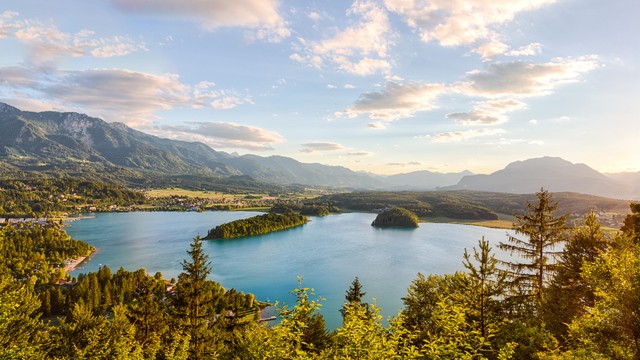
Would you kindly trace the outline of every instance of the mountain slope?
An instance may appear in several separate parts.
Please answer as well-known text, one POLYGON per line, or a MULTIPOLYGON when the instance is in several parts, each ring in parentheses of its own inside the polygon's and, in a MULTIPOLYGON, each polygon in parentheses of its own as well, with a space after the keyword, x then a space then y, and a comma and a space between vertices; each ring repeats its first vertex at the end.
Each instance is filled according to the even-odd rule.
POLYGON ((522 194, 522 193, 534 193, 542 187, 553 192, 559 192, 568 191, 601 196, 627 198, 632 196, 631 191, 623 184, 598 172, 584 164, 575 164, 556 157, 543 157, 510 163, 503 169, 488 175, 476 175, 463 177, 457 185, 445 188, 449 190, 459 190, 463 189, 522 194))
POLYGON ((384 178, 384 181, 396 188, 402 190, 430 190, 453 185, 451 184, 456 184, 465 176, 473 175, 473 173, 467 170, 457 173, 439 173, 427 171, 417 171, 408 173, 392 175, 384 178))
POLYGON ((126 178, 125 182, 142 183, 150 178, 191 175, 198 178, 198 183, 208 177, 238 179, 246 182, 248 176, 259 181, 283 185, 300 184, 317 186, 360 188, 382 187, 384 183, 369 175, 355 172, 343 167, 301 163, 293 159, 280 156, 261 157, 254 155, 235 156, 214 150, 202 143, 179 141, 161 138, 132 129, 121 123, 108 123, 103 120, 76 113, 44 112, 39 113, 23 111, 0 102, 0 130, 4 134, 0 139, 0 168, 16 171, 39 171, 57 175, 85 177, 113 182, 117 178, 126 178))

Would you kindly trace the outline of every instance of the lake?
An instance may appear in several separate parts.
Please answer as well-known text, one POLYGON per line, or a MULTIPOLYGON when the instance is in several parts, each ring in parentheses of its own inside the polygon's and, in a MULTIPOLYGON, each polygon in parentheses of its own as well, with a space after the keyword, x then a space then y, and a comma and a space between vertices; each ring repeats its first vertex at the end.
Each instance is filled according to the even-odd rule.
MULTIPOLYGON (((225 288, 254 293, 259 300, 273 302, 277 300, 292 306, 295 300, 289 293, 297 284, 297 276, 303 276, 303 286, 313 288, 317 296, 325 298, 322 310, 328 329, 333 330, 341 325, 340 309, 344 301, 345 292, 357 275, 366 293, 365 302, 373 302, 374 297, 384 317, 397 314, 403 305, 401 299, 418 272, 425 274, 442 274, 463 270, 462 261, 464 248, 471 250, 483 236, 493 244, 506 240, 506 230, 464 225, 433 223, 421 223, 418 229, 380 229, 370 226, 376 215, 364 213, 346 213, 321 217, 311 217, 312 221, 300 227, 260 236, 226 240, 204 241, 203 248, 208 253, 212 268, 211 279, 221 283, 225 288)), ((105 264, 115 271, 121 267, 131 271, 144 267, 150 275, 160 271, 166 278, 176 278, 182 270, 181 261, 186 258, 190 243, 197 234, 204 237, 211 228, 226 222, 256 215, 260 212, 163 212, 97 213, 94 217, 70 222, 66 229, 71 236, 95 246, 97 250, 91 258, 71 274, 94 271, 105 264)))

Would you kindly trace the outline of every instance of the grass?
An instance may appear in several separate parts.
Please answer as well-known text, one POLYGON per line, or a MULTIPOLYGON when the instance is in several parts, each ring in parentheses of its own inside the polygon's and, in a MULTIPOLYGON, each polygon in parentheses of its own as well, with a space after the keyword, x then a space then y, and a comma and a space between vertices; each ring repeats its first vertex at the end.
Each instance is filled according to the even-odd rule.
POLYGON ((420 220, 421 222, 444 223, 456 224, 471 225, 491 228, 504 229, 513 229, 513 221, 506 216, 504 217, 500 216, 500 219, 496 220, 463 220, 451 218, 444 217, 428 218, 421 218, 420 220))
POLYGON ((177 196, 181 197, 202 198, 206 198, 219 199, 223 197, 230 197, 235 195, 224 194, 219 192, 211 191, 199 191, 189 190, 177 188, 168 188, 164 189, 155 189, 144 192, 147 197, 164 197, 177 196))

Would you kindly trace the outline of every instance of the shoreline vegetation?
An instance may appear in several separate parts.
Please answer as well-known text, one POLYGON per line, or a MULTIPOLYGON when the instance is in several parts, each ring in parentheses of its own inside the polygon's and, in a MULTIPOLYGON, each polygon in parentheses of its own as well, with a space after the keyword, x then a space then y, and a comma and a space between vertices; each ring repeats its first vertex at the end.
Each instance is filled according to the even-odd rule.
POLYGON ((280 231, 303 225, 311 220, 306 217, 297 213, 278 214, 274 213, 266 213, 268 214, 259 215, 245 219, 237 220, 220 225, 210 230, 204 240, 226 239, 266 234, 273 232, 280 231))

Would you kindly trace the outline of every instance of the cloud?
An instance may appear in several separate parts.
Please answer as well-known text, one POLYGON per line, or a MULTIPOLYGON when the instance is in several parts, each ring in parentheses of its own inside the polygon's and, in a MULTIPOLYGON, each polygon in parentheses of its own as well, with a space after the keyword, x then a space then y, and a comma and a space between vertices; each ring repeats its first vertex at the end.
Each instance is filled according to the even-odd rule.
POLYGON ((313 11, 309 13, 308 16, 311 20, 318 21, 322 19, 322 15, 320 13, 313 11))
POLYGON ((493 125, 503 123, 509 120, 505 114, 506 113, 527 108, 526 104, 516 99, 502 99, 498 100, 490 100, 477 104, 471 112, 459 113, 452 113, 445 115, 446 119, 454 119, 457 123, 465 125, 493 125))
POLYGON ((0 37, 12 37, 24 43, 29 47, 28 62, 33 67, 50 67, 52 63, 62 58, 87 56, 94 57, 105 57, 124 56, 136 51, 146 50, 145 44, 137 42, 126 36, 96 37, 94 32, 85 29, 73 34, 60 31, 55 25, 37 20, 28 20, 14 21, 8 25, 5 21, 19 15, 17 13, 5 12, 0 15, 0 37))
POLYGON ((278 10, 279 0, 236 0, 232 1, 224 0, 183 0, 179 1, 171 0, 111 0, 115 7, 124 12, 171 18, 186 19, 200 22, 204 30, 211 31, 224 27, 240 27, 252 29, 254 33, 250 35, 250 39, 264 40, 278 42, 290 36, 291 32, 278 10))
POLYGON ((178 126, 164 126, 149 129, 158 135, 174 139, 179 139, 189 141, 199 141, 207 144, 215 148, 239 148, 257 151, 273 150, 271 145, 284 142, 285 140, 279 133, 252 126, 244 125, 233 123, 211 122, 188 122, 184 125, 178 126))
POLYGON ((483 44, 472 50, 473 52, 478 54, 484 59, 489 59, 494 57, 505 53, 509 48, 509 46, 496 39, 492 39, 492 40, 488 42, 483 44))
POLYGON ((0 69, 0 85, 7 87, 15 88, 28 87, 33 85, 37 83, 35 75, 33 71, 29 69, 22 67, 5 67, 0 69))
POLYGON ((387 127, 385 122, 381 121, 375 121, 377 122, 372 122, 366 125, 369 127, 369 128, 379 130, 386 129, 387 127))
POLYGON ((458 90, 468 95, 491 98, 507 96, 514 97, 523 97, 547 95, 551 93, 553 89, 560 85, 577 81, 579 76, 598 67, 597 59, 594 55, 577 58, 558 58, 546 63, 539 64, 521 61, 489 64, 484 70, 475 70, 467 73, 466 82, 455 85, 458 90))
POLYGON ((431 110, 437 108, 435 101, 437 96, 447 91, 446 86, 439 84, 399 83, 390 81, 386 83, 385 88, 379 92, 371 92, 362 94, 355 104, 344 111, 334 114, 338 117, 343 117, 354 118, 361 115, 367 115, 369 118, 384 121, 391 121, 414 116, 415 112, 431 110))
POLYGON ((423 41, 437 41, 440 45, 449 47, 473 44, 480 41, 489 40, 496 37, 496 28, 500 25, 511 22, 518 13, 537 9, 545 5, 552 4, 556 0, 436 0, 427 2, 420 0, 383 0, 387 8, 403 17, 407 24, 418 31, 423 41))
POLYGON ((537 55, 541 53, 542 51, 542 45, 539 43, 531 43, 529 44, 521 47, 515 50, 510 51, 506 53, 506 55, 511 56, 528 56, 537 55))
POLYGON ((326 142, 313 142, 309 143, 301 144, 302 148, 300 152, 309 153, 344 150, 345 149, 342 145, 334 143, 326 142))
POLYGON ((332 37, 316 42, 311 42, 301 39, 302 55, 297 52, 289 57, 296 61, 306 63, 319 68, 328 63, 332 64, 342 71, 352 74, 364 76, 376 73, 389 73, 391 65, 387 58, 390 42, 389 38, 391 31, 387 14, 384 9, 372 1, 355 1, 346 14, 361 18, 359 21, 337 33, 332 37))
POLYGON ((487 143, 487 145, 491 145, 506 146, 519 144, 538 145, 544 145, 544 141, 540 140, 529 140, 518 138, 519 139, 501 138, 497 140, 499 141, 487 143))
POLYGON ((433 135, 421 136, 417 138, 429 139, 435 142, 459 142, 467 140, 478 137, 490 136, 504 134, 506 131, 502 129, 469 129, 469 130, 438 133, 433 135))
POLYGON ((19 13, 11 11, 5 11, 0 14, 0 38, 4 38, 8 36, 13 30, 19 26, 17 23, 12 21, 13 18, 18 16, 19 13))
POLYGON ((423 165, 419 162, 410 162, 404 163, 396 162, 393 162, 384 164, 388 166, 401 167, 418 166, 423 165))
POLYGON ((232 91, 215 88, 215 83, 203 82, 193 85, 183 84, 176 74, 159 75, 118 69, 95 69, 80 71, 58 71, 54 73, 34 73, 29 68, 11 68, 0 68, 0 73, 4 87, 4 98, 18 98, 33 97, 51 103, 51 107, 63 108, 69 111, 79 111, 103 118, 108 121, 120 121, 135 126, 149 122, 157 111, 171 109, 175 107, 198 108, 208 106, 215 109, 228 109, 252 101, 248 96, 241 96, 232 91))
POLYGON ((350 156, 359 156, 357 157, 364 156, 369 156, 373 155, 373 153, 366 151, 351 151, 353 152, 349 152, 345 155, 350 156))

